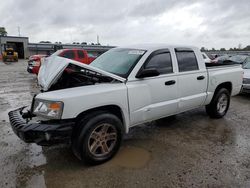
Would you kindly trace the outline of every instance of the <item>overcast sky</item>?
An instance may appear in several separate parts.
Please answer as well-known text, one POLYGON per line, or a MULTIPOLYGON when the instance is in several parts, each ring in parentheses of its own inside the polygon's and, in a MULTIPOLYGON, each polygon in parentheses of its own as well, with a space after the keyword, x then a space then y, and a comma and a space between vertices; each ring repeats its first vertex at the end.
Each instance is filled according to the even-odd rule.
POLYGON ((21 35, 29 37, 29 42, 38 42, 42 40, 48 40, 53 42, 60 41, 64 43, 79 42, 96 42, 96 36, 99 35, 101 44, 118 45, 124 45, 140 43, 158 43, 181 44, 195 45, 199 47, 204 46, 208 48, 237 47, 241 43, 243 47, 250 44, 250 0, 208 0, 204 1, 200 0, 135 0, 69 0, 1 0, 0 11, 0 25, 5 27, 9 35, 18 35, 18 25, 21 29, 21 35))

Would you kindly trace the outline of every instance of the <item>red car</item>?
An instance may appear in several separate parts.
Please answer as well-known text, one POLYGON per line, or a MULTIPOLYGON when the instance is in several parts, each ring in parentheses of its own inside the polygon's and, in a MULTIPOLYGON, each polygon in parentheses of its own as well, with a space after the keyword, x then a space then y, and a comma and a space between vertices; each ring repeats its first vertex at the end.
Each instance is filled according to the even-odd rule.
MULTIPOLYGON (((66 58, 81 62, 82 63, 86 64, 90 64, 96 57, 90 57, 87 52, 86 50, 80 49, 62 49, 57 51, 51 55, 55 55, 66 58)), ((47 56, 41 55, 35 55, 30 57, 27 71, 34 74, 38 74, 41 64, 41 58, 47 56)))
POLYGON ((41 64, 41 58, 47 57, 47 55, 37 54, 39 55, 33 55, 29 57, 27 70, 29 73, 38 74, 41 64))

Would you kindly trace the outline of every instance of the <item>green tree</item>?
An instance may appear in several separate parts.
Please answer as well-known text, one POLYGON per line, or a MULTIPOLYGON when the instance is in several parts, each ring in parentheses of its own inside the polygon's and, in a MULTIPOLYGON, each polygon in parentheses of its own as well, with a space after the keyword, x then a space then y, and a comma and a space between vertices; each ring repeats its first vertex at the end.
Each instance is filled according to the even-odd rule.
POLYGON ((221 48, 220 51, 226 51, 226 49, 225 48, 221 48))
POLYGON ((38 43, 52 43, 49 41, 41 41, 38 43))
POLYGON ((250 45, 249 45, 245 47, 244 50, 249 51, 250 49, 250 45))
POLYGON ((200 51, 204 51, 202 52, 206 51, 205 47, 201 47, 200 51))
POLYGON ((6 27, 0 27, 0 36, 7 36, 7 32, 5 28, 6 27))

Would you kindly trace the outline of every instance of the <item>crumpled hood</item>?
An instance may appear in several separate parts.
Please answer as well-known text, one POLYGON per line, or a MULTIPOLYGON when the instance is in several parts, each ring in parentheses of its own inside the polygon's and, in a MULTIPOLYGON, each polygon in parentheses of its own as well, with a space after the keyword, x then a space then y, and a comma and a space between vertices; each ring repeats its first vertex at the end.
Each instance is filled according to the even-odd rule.
POLYGON ((244 76, 242 77, 250 79, 250 69, 243 69, 244 73, 244 76))
POLYGON ((53 83, 55 83, 59 77, 60 77, 64 70, 70 63, 84 68, 101 74, 112 78, 118 80, 122 82, 125 82, 126 79, 116 75, 88 65, 75 61, 70 59, 57 56, 51 56, 47 58, 43 58, 41 61, 41 66, 38 75, 38 83, 42 88, 43 92, 44 91, 50 90, 49 89, 53 83))

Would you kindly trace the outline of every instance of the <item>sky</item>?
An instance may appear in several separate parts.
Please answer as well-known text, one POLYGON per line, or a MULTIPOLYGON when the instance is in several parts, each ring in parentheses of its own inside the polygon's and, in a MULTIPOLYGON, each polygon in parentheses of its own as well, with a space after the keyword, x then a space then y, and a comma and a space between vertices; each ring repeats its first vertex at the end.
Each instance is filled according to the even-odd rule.
POLYGON ((134 44, 151 43, 181 44, 192 45, 209 48, 226 48, 250 45, 250 0, 171 0, 69 0, 1 0, 0 11, 0 26, 5 27, 9 35, 18 35, 18 27, 20 27, 21 36, 28 36, 30 42, 48 41, 55 42, 59 41, 65 43, 80 42, 96 43, 98 34, 101 45, 113 45, 118 46, 134 44))

